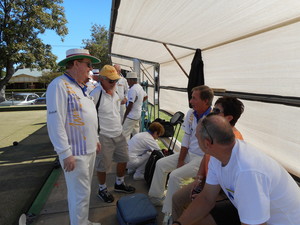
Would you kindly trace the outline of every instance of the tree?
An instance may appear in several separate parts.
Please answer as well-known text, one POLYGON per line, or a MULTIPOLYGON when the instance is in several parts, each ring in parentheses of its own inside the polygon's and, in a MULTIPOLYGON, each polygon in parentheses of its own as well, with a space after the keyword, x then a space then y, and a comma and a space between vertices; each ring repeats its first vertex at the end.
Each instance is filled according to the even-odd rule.
POLYGON ((85 39, 83 40, 83 44, 85 45, 84 49, 85 48, 89 50, 91 55, 98 57, 101 61, 102 62, 94 67, 100 68, 104 66, 105 64, 109 64, 111 63, 109 55, 109 50, 108 46, 109 44, 108 40, 109 38, 108 31, 105 27, 100 25, 94 24, 91 29, 91 39, 85 39))
POLYGON ((60 70, 59 72, 43 72, 41 77, 39 77, 39 81, 40 83, 44 83, 46 86, 47 87, 49 83, 51 83, 52 80, 61 75, 61 74, 60 70))
POLYGON ((5 71, 5 76, 0 78, 0 92, 11 78, 14 72, 14 66, 22 65, 28 68, 49 69, 56 67, 56 56, 52 54, 50 45, 44 44, 38 35, 43 33, 48 29, 54 30, 57 34, 63 38, 68 32, 66 25, 67 21, 65 18, 64 9, 61 4, 64 0, 0 0, 0 71, 5 71))

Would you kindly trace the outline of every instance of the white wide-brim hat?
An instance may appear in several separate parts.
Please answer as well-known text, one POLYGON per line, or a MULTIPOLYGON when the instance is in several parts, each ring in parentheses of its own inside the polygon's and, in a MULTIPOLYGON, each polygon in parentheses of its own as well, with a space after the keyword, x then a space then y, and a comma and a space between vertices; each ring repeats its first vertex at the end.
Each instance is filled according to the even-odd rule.
POLYGON ((100 59, 99 59, 95 57, 90 55, 89 50, 85 49, 70 49, 66 51, 66 58, 59 62, 58 65, 61 66, 65 66, 67 62, 72 60, 79 59, 87 58, 91 60, 92 64, 100 63, 101 62, 100 59))
POLYGON ((136 79, 137 77, 137 73, 135 72, 129 72, 126 74, 126 78, 129 79, 136 79))
POLYGON ((93 74, 94 75, 99 75, 99 69, 94 69, 92 70, 93 74))

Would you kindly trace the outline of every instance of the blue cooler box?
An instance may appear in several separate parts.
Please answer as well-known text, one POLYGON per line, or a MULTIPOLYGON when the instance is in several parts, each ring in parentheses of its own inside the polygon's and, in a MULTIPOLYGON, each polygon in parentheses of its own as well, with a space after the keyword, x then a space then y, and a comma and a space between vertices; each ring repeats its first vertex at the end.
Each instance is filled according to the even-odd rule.
POLYGON ((149 199, 147 195, 139 193, 138 193, 126 196, 120 198, 117 203, 117 218, 119 222, 120 225, 157 225, 157 211, 149 199))

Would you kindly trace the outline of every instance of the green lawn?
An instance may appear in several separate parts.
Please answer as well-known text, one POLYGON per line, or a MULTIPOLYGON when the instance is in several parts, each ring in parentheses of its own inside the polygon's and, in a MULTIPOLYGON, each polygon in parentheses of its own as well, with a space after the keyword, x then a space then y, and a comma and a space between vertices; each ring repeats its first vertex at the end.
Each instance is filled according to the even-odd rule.
MULTIPOLYGON (((148 114, 146 117, 147 121, 149 117, 151 117, 150 122, 151 122, 157 118, 158 117, 154 115, 154 111, 153 106, 149 104, 148 107, 149 116, 148 114)), ((159 113, 159 118, 164 119, 166 121, 170 121, 171 117, 171 116, 161 111, 159 113)), ((178 135, 178 141, 182 142, 181 141, 183 137, 184 132, 181 128, 178 135)), ((159 144, 161 148, 166 148, 162 142, 160 141, 159 140, 159 144)), ((175 134, 175 138, 176 136, 180 125, 177 125, 176 127, 175 134)), ((155 110, 157 116, 158 109, 157 111, 157 106, 154 107, 156 107, 155 110)))

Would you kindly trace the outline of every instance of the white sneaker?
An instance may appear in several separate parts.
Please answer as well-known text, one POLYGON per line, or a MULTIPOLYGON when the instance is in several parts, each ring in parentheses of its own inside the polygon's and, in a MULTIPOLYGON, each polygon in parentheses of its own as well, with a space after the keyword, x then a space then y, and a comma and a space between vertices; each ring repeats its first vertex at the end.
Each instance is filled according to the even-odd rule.
POLYGON ((131 169, 127 169, 127 171, 128 175, 132 174, 136 171, 132 169, 131 169))
POLYGON ((171 214, 167 213, 166 213, 164 217, 162 225, 169 225, 171 222, 171 214))
POLYGON ((136 180, 144 180, 144 174, 142 174, 135 172, 133 176, 133 179, 136 180))
POLYGON ((97 223, 89 221, 88 220, 88 225, 101 225, 101 223, 97 223))
POLYGON ((150 201, 151 201, 154 206, 163 206, 163 202, 165 198, 165 195, 163 198, 153 197, 149 196, 150 201))

